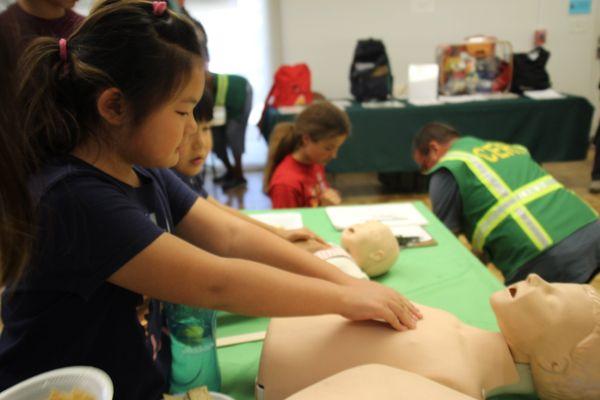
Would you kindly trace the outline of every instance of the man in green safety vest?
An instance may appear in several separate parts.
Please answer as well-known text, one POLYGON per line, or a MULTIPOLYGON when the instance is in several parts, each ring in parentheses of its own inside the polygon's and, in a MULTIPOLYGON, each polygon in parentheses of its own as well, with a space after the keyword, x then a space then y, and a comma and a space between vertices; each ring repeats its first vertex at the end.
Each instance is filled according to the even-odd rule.
POLYGON ((452 232, 465 234, 477 254, 486 254, 504 276, 506 285, 521 280, 531 273, 537 273, 547 281, 588 283, 600 269, 600 224, 597 213, 584 201, 557 181, 534 161, 525 147, 498 142, 488 142, 472 137, 461 137, 457 131, 446 125, 438 123, 428 123, 413 138, 413 157, 424 172, 431 175, 429 191, 434 213, 452 232))

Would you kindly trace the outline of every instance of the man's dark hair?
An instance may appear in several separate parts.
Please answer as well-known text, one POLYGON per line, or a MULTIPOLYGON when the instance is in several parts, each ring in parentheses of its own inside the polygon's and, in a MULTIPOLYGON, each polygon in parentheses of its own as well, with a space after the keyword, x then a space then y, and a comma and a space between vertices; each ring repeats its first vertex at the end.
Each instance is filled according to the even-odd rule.
POLYGON ((422 155, 427 155, 429 151, 428 146, 431 141, 436 141, 442 144, 446 143, 461 136, 458 131, 449 125, 437 122, 430 122, 423 126, 413 138, 412 143, 412 151, 418 150, 422 155))

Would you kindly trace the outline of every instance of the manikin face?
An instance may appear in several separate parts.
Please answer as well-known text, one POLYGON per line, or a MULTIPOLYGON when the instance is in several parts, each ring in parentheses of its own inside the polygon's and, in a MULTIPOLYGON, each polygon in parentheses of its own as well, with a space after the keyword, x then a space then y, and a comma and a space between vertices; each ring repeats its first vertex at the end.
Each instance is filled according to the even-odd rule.
POLYGON ((185 133, 183 141, 179 148, 179 160, 174 169, 178 172, 189 177, 197 175, 201 170, 212 148, 212 136, 210 122, 206 121, 199 121, 197 129, 190 132, 185 133))
POLYGON ((339 135, 317 141, 312 141, 307 135, 303 136, 302 152, 308 161, 313 164, 318 164, 325 165, 337 157, 338 150, 347 138, 347 134, 339 135))
POLYGON ((342 234, 342 245, 351 255, 357 264, 370 276, 377 276, 387 272, 394 263, 399 253, 399 246, 389 227, 378 221, 368 221, 368 222, 357 224, 345 229, 342 234))
POLYGON ((173 167, 179 160, 179 153, 185 133, 197 130, 197 125, 193 115, 193 108, 200 99, 204 89, 204 72, 201 67, 195 67, 186 85, 170 100, 152 112, 134 132, 127 144, 128 159, 134 164, 146 167, 173 167))
POLYGON ((568 354, 574 346, 591 333, 597 321, 594 317, 590 296, 585 292, 583 285, 574 284, 548 283, 535 274, 530 274, 527 279, 510 286, 505 290, 495 293, 490 300, 493 309, 497 317, 500 328, 517 362, 529 362, 534 358, 552 358, 554 354, 568 354))

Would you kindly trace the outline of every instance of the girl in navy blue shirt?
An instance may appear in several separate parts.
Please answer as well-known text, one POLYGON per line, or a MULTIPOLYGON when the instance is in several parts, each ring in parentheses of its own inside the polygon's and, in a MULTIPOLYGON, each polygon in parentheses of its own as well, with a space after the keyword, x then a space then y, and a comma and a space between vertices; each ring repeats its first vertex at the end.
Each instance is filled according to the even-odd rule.
MULTIPOLYGON (((160 320, 141 325, 135 311, 144 295, 163 301, 258 316, 282 316, 336 313, 354 320, 383 319, 399 330, 415 327, 419 314, 409 301, 388 287, 351 278, 271 233, 224 212, 198 196, 165 167, 176 165, 184 131, 195 126, 192 110, 204 91, 204 65, 196 35, 190 23, 167 10, 166 3, 134 0, 105 0, 92 12, 77 31, 67 39, 38 38, 24 54, 17 103, 36 172, 31 176, 30 187, 36 206, 37 229, 32 258, 22 277, 9 282, 2 300, 2 316, 5 326, 0 339, 0 390, 43 371, 70 365, 92 365, 107 371, 114 383, 116 400, 156 400, 168 387, 168 346, 161 341, 160 320)), ((160 318, 159 307, 152 310, 160 318)))

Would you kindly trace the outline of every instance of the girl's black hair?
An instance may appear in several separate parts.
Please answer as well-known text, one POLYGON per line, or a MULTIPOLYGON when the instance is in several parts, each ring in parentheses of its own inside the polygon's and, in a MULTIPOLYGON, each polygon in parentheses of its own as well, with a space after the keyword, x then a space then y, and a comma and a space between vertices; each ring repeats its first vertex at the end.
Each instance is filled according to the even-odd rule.
POLYGON ((0 26, 0 157, 0 283, 0 287, 10 285, 21 277, 26 264, 30 257, 34 233, 33 213, 29 194, 26 183, 26 161, 29 157, 21 127, 14 101, 15 66, 14 61, 16 54, 9 44, 10 32, 6 32, 0 26))
POLYGON ((197 122, 208 122, 212 121, 213 117, 213 113, 214 103, 213 96, 210 90, 206 90, 209 88, 205 88, 201 99, 194 109, 193 112, 194 117, 197 122))
POLYGON ((114 87, 119 89, 129 109, 132 125, 138 125, 155 109, 173 96, 186 83, 195 67, 203 68, 201 47, 192 24, 184 17, 166 10, 160 15, 155 15, 152 2, 136 0, 106 0, 98 5, 71 36, 67 40, 67 53, 65 61, 61 58, 58 39, 47 37, 35 39, 21 58, 20 68, 21 74, 17 102, 22 114, 23 129, 33 153, 30 163, 32 170, 54 157, 69 154, 76 146, 91 139, 103 140, 103 121, 97 110, 97 97, 105 89, 114 87))

